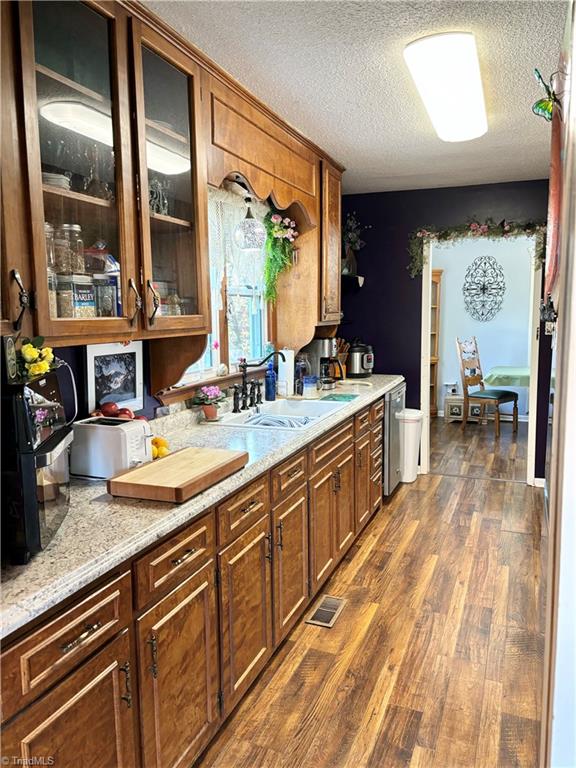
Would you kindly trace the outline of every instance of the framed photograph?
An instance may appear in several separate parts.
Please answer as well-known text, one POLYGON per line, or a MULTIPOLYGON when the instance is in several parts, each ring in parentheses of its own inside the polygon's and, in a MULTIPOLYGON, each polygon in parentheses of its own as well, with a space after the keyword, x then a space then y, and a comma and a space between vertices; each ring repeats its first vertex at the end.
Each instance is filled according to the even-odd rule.
POLYGON ((135 341, 125 345, 120 343, 87 345, 87 372, 88 410, 91 412, 107 402, 115 402, 121 406, 136 410, 142 409, 144 405, 143 366, 142 341, 135 341))

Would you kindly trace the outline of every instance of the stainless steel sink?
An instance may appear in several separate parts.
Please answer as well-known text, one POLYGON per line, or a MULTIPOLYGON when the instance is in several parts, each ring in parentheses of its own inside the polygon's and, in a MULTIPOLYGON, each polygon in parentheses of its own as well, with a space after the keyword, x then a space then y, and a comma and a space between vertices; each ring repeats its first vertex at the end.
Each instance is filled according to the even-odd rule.
POLYGON ((235 414, 229 413, 225 415, 217 422, 211 424, 227 427, 255 429, 274 429, 305 430, 310 428, 326 417, 336 412, 346 405, 346 402, 324 402, 320 400, 298 400, 287 399, 264 403, 260 405, 258 411, 254 408, 235 414), (269 423, 257 423, 262 421, 269 423))

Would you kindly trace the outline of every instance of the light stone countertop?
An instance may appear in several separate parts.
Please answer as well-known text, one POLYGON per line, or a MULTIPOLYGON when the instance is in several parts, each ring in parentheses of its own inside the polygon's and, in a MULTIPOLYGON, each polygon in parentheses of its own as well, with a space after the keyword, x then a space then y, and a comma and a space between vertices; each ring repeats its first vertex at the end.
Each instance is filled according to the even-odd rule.
POLYGON ((255 478, 386 393, 403 381, 402 377, 394 375, 374 375, 367 380, 372 386, 348 383, 334 391, 359 394, 356 398, 303 433, 291 430, 233 428, 196 422, 196 413, 187 410, 155 420, 153 431, 169 439, 171 451, 189 446, 225 448, 248 451, 250 460, 243 469, 182 504, 115 498, 107 494, 105 481, 72 481, 70 510, 56 534, 45 550, 35 555, 27 565, 8 567, 2 571, 0 623, 0 638, 6 637, 111 570, 201 514, 255 478))

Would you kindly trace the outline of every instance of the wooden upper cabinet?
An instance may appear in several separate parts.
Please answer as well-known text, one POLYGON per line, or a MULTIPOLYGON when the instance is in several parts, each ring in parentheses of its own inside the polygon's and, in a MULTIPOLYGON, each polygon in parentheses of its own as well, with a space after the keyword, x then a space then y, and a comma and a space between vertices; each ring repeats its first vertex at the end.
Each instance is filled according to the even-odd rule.
POLYGON ((194 61, 154 30, 134 19, 132 23, 137 134, 137 158, 145 317, 145 327, 150 330, 208 332, 210 328, 210 301, 209 292, 206 160, 201 139, 200 90, 200 69, 194 61))
POLYGON ((316 154, 278 122, 213 76, 206 74, 204 82, 206 104, 206 133, 208 137, 208 158, 209 182, 218 187, 227 175, 236 171, 246 177, 257 196, 263 199, 271 195, 279 208, 286 208, 295 201, 301 201, 314 224, 319 194, 319 161, 316 154))
POLYGON ((341 315, 341 172, 326 161, 322 161, 322 242, 321 283, 321 295, 320 322, 325 323, 340 323, 341 315))
POLYGON ((135 724, 136 702, 135 670, 131 660, 129 635, 127 629, 42 698, 26 709, 2 730, 2 759, 29 764, 67 766, 132 768, 138 765, 135 740, 136 728, 135 724))
POLYGON ((219 684, 217 624, 214 559, 208 563, 137 620, 140 682, 141 740, 143 748, 143 764, 148 768, 168 766, 182 768, 190 766, 216 730, 219 720, 218 697, 219 684))
POLYGON ((21 62, 32 254, 36 308, 36 330, 50 338, 98 336, 116 337, 132 333, 131 319, 137 310, 136 292, 128 286, 139 284, 134 233, 134 204, 130 147, 130 122, 127 44, 127 15, 120 5, 106 3, 90 5, 75 1, 66 3, 56 2, 21 3, 19 7, 21 62))

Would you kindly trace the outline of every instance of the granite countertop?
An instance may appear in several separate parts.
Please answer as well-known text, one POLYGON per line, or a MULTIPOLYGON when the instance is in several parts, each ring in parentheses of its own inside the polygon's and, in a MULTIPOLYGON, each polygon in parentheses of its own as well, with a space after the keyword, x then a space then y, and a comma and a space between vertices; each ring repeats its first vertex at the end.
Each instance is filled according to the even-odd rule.
POLYGON ((6 637, 120 564, 199 515, 241 487, 386 393, 402 381, 402 377, 394 375, 373 375, 368 381, 369 385, 347 383, 336 391, 359 394, 356 398, 303 433, 289 430, 233 428, 197 422, 195 412, 188 410, 154 420, 154 432, 168 438, 172 451, 189 446, 228 448, 247 451, 250 459, 243 469, 182 504, 115 498, 107 494, 105 481, 72 481, 70 510, 55 536, 46 549, 38 554, 25 566, 11 566, 2 571, 2 601, 0 613, 0 638, 6 637))

